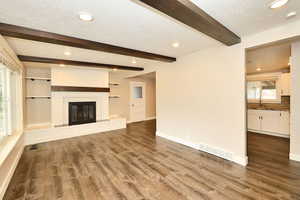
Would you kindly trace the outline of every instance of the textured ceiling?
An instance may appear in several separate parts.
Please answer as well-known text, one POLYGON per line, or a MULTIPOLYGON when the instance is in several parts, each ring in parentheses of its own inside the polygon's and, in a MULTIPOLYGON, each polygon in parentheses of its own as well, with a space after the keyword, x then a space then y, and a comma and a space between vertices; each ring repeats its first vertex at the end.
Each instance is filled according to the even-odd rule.
MULTIPOLYGON (((2 3, 0 9, 0 22, 18 25, 72 36, 144 51, 171 56, 178 57, 216 45, 218 42, 174 20, 167 16, 136 2, 138 0, 110 0, 108 1, 94 0, 10 0, 2 3), (79 20, 77 14, 80 11, 86 11, 92 13, 95 19, 93 22, 83 22, 79 20), (172 42, 180 42, 180 48, 172 48, 172 42)), ((268 8, 270 1, 266 0, 192 0, 209 14, 239 35, 246 35, 297 20, 299 16, 287 21, 285 17, 288 11, 297 10, 300 14, 300 0, 290 0, 287 6, 281 9, 273 10, 268 8)), ((99 52, 43 43, 9 38, 10 45, 20 54, 87 61, 101 62, 104 63, 126 65, 133 65, 131 57, 110 54, 99 52), (71 51, 72 55, 67 57, 62 53, 67 50, 71 51)), ((158 63, 153 61, 142 59, 137 59, 137 66, 143 67, 158 63)))

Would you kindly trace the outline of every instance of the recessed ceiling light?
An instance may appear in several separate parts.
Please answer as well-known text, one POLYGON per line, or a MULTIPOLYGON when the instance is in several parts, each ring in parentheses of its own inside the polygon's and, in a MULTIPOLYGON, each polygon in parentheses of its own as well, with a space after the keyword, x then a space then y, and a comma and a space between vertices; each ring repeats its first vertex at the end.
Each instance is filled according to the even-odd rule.
POLYGON ((64 55, 68 56, 71 55, 71 52, 66 51, 65 53, 64 51, 64 55))
POLYGON ((117 68, 113 68, 113 71, 117 71, 117 68))
POLYGON ((175 48, 177 48, 181 45, 177 42, 176 42, 171 45, 175 48))
POLYGON ((271 9, 275 9, 283 6, 288 3, 289 0, 276 0, 272 2, 270 6, 271 9))
POLYGON ((61 67, 62 67, 66 66, 63 64, 58 65, 61 67))
POLYGON ((132 64, 136 64, 137 62, 134 58, 132 61, 132 64))
POLYGON ((259 71, 263 70, 259 67, 255 69, 257 70, 255 71, 259 71))
POLYGON ((288 19, 296 16, 298 14, 294 11, 289 13, 286 15, 286 19, 287 17, 288 19))
POLYGON ((94 19, 92 15, 86 12, 79 12, 79 18, 84 21, 92 21, 94 19))

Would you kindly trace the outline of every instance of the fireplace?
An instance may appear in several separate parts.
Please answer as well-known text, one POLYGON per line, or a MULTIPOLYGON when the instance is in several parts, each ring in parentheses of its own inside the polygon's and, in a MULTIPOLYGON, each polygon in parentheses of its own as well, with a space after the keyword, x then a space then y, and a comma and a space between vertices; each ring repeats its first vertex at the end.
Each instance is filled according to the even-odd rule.
POLYGON ((96 122, 96 102, 69 102, 69 125, 76 125, 80 124, 91 123, 96 122))

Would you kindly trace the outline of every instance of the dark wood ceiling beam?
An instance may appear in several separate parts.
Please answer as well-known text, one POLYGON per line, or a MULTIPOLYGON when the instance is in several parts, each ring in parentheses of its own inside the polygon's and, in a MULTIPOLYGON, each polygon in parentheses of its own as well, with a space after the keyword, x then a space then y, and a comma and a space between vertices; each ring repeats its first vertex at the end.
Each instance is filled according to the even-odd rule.
POLYGON ((223 25, 213 18, 200 8, 189 0, 138 0, 140 1, 155 9, 156 9, 165 14, 201 32, 223 43, 228 46, 230 46, 241 42, 240 36, 238 36, 223 25))
POLYGON ((42 42, 54 44, 67 46, 79 48, 99 51, 116 54, 134 57, 166 62, 172 62, 176 61, 176 58, 166 56, 147 52, 126 48, 112 45, 93 41, 67 36, 59 34, 42 31, 14 25, 2 23, 0 23, 0 34, 6 36, 24 39, 42 42))
POLYGON ((135 71, 142 71, 145 69, 143 68, 137 67, 133 67, 117 65, 107 64, 100 63, 96 63, 77 61, 70 60, 56 59, 50 58, 34 57, 30 56, 18 55, 18 58, 23 62, 34 62, 39 63, 56 64, 60 64, 76 66, 101 68, 108 69, 128 70, 135 71))

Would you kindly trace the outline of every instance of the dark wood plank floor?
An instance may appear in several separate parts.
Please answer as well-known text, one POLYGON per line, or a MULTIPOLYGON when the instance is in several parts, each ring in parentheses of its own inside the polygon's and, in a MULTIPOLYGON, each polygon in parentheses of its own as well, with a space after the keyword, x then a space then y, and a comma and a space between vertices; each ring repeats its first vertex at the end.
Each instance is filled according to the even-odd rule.
POLYGON ((238 200, 247 199, 251 200, 256 199, 268 200, 273 199, 300 199, 300 163, 288 161, 288 140, 280 139, 249 133, 249 149, 250 163, 246 168, 214 156, 159 138, 155 138, 155 121, 131 124, 126 130, 122 130, 46 143, 38 145, 38 149, 32 151, 27 146, 7 191, 4 200, 51 200, 55 199, 78 200, 185 200, 215 199, 219 200, 223 199, 238 200))

